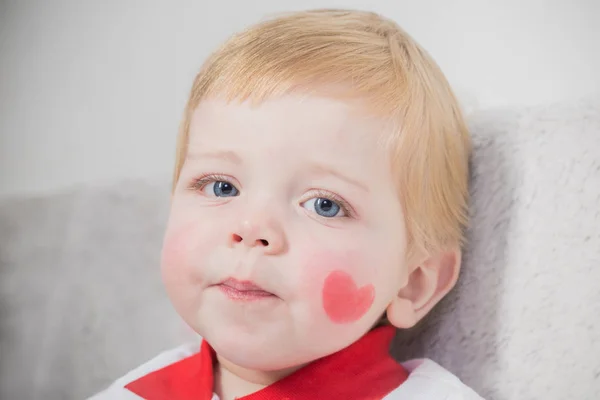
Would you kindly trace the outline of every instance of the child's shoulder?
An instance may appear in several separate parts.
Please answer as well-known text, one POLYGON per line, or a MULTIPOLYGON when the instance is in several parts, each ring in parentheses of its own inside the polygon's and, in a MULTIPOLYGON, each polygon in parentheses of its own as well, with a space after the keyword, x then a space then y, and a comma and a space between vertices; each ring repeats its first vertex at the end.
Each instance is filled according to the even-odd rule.
POLYGON ((199 343, 187 343, 187 344, 165 351, 143 364, 130 371, 110 385, 107 389, 89 398, 88 400, 130 400, 141 398, 125 388, 126 385, 138 379, 151 373, 188 357, 198 352, 200 348, 199 343))
POLYGON ((385 400, 403 400, 407 399, 416 400, 484 400, 478 394, 465 384, 457 377, 443 367, 431 360, 427 359, 416 359, 401 363, 409 373, 408 379, 401 385, 385 397, 385 400))

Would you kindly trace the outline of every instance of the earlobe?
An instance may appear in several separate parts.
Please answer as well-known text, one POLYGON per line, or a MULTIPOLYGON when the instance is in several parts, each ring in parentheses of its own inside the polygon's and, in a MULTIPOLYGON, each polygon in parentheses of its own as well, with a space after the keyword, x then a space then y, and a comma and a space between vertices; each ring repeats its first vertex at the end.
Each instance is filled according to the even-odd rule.
POLYGON ((397 296, 389 305, 386 312, 387 318, 390 323, 397 328, 402 329, 407 329, 413 327, 418 321, 417 315, 413 304, 410 300, 397 296))
POLYGON ((461 249, 453 249, 441 252, 424 260, 410 269, 409 273, 408 282, 399 292, 389 305, 387 311, 387 317, 391 324, 400 329, 406 329, 413 326, 426 315, 430 312, 433 307, 455 286, 459 274, 461 261, 461 249))

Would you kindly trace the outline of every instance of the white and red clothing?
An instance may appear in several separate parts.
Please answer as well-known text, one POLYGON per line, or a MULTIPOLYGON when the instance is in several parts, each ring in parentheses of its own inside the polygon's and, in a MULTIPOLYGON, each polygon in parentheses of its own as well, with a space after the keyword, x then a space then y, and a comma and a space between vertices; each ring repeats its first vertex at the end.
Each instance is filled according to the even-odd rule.
MULTIPOLYGON (((358 341, 338 352, 313 362, 285 378, 259 391, 240 398, 238 400, 454 400, 482 400, 479 396, 456 377, 431 360, 414 360, 399 365, 389 354, 389 348, 395 332, 394 327, 386 326, 374 329, 358 341)), ((198 352, 198 344, 183 346, 161 354, 149 362, 132 371, 117 381, 106 390, 94 396, 89 400, 220 400, 213 390, 213 366, 216 360, 214 350, 203 340, 198 352)))

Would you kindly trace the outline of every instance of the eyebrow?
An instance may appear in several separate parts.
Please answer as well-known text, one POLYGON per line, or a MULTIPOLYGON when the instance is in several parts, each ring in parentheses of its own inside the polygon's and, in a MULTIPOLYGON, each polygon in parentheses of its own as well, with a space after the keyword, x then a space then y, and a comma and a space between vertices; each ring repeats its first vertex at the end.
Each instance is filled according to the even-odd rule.
POLYGON ((361 189, 366 192, 370 192, 366 185, 359 181, 351 178, 341 173, 334 168, 328 165, 315 163, 311 165, 311 172, 319 174, 326 174, 335 176, 335 177, 361 189))
POLYGON ((228 151, 222 150, 224 151, 199 152, 201 153, 194 152, 188 153, 186 159, 196 160, 201 159, 209 158, 227 161, 238 165, 242 163, 241 157, 236 153, 232 151, 228 151))

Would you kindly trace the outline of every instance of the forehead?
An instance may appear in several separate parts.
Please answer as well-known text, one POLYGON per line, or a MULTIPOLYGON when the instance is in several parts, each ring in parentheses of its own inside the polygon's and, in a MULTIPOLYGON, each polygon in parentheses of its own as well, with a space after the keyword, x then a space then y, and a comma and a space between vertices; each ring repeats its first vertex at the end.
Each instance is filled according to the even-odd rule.
POLYGON ((370 115, 356 102, 346 102, 330 98, 307 95, 291 94, 277 98, 268 99, 258 104, 231 102, 220 99, 208 99, 201 102, 192 115, 189 139, 189 151, 211 147, 243 147, 297 150, 310 148, 315 152, 324 151, 329 152, 334 151, 336 155, 373 156, 379 158, 383 155, 382 140, 386 130, 385 121, 380 118, 370 115))

